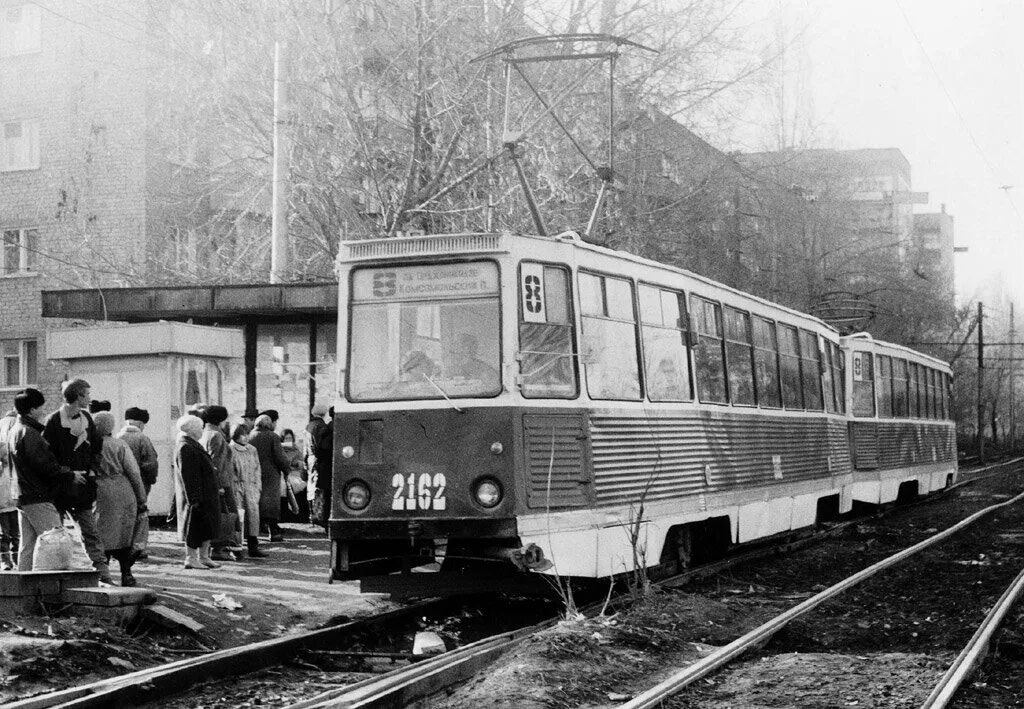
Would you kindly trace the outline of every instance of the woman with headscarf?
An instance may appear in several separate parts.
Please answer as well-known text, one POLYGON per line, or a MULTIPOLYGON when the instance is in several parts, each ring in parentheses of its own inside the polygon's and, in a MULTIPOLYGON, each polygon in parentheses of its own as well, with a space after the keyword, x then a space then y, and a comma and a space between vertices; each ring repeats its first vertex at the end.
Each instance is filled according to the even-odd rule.
POLYGON ((199 441, 203 432, 203 421, 195 415, 185 415, 177 420, 178 431, 174 456, 177 487, 181 491, 182 521, 182 534, 186 547, 186 557, 184 565, 185 569, 220 568, 219 564, 210 559, 210 545, 220 522, 220 494, 213 462, 199 441))
POLYGON ((270 542, 280 542, 284 540, 279 526, 281 507, 282 478, 286 477, 290 469, 290 462, 283 449, 280 437, 274 432, 275 424, 268 414, 260 414, 255 421, 255 430, 248 441, 257 451, 260 463, 262 485, 259 508, 261 525, 269 527, 270 542))
POLYGON ((131 571, 135 557, 132 546, 138 515, 147 513, 146 494, 137 462, 129 446, 122 440, 112 437, 115 422, 112 414, 106 410, 95 414, 93 419, 97 432, 103 439, 102 456, 97 474, 97 493, 94 511, 97 529, 109 564, 111 557, 118 560, 121 572, 121 585, 126 587, 137 585, 131 571))
MULTIPOLYGON (((217 478, 219 491, 227 510, 237 510, 233 467, 231 463, 232 450, 222 430, 222 424, 228 419, 228 412, 225 407, 217 405, 203 407, 200 416, 204 423, 204 430, 200 441, 213 462, 217 478)), ((230 546, 238 546, 237 532, 232 532, 232 539, 218 540, 211 555, 212 559, 219 561, 233 561, 237 559, 230 546)))
POLYGON ((245 535, 249 558, 262 558, 268 555, 258 548, 258 537, 260 525, 260 501, 262 488, 261 469, 258 451, 253 446, 248 444, 250 429, 245 423, 234 425, 231 431, 232 464, 234 473, 234 483, 237 496, 243 515, 243 531, 245 535))

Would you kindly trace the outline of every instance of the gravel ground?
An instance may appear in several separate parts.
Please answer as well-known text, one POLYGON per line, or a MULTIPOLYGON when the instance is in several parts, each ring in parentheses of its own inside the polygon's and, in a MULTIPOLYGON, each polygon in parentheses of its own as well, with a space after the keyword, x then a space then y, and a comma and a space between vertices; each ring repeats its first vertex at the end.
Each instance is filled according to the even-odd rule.
MULTIPOLYGON (((662 680, 693 661, 858 570, 947 527, 974 512, 1024 491, 1024 477, 1011 474, 983 481, 926 504, 897 511, 889 517, 862 522, 851 533, 810 548, 740 567, 676 593, 658 593, 646 604, 614 617, 568 623, 514 651, 494 672, 459 690, 438 706, 466 709, 482 706, 513 707, 613 707, 662 680)), ((751 709, 762 707, 916 707, 975 629, 992 602, 1020 570, 1022 561, 1017 535, 1024 524, 1023 503, 979 523, 977 530, 948 540, 907 567, 894 568, 852 590, 776 636, 761 652, 726 673, 705 679, 665 705, 673 707, 727 707, 751 709)), ((1018 687, 1000 695, 1005 698, 1024 685, 1024 676, 1004 673, 1000 680, 1018 687)), ((1013 706, 1002 700, 969 706, 1013 706)))
MULTIPOLYGON (((572 619, 518 647, 488 673, 431 706, 472 709, 483 707, 614 707, 686 665, 853 572, 1024 489, 1024 477, 1008 474, 964 488, 945 498, 859 523, 853 531, 817 546, 743 566, 680 591, 656 593, 644 603, 616 615, 587 620, 572 619)), ((705 680, 669 705, 679 707, 896 707, 916 705, 976 627, 991 602, 1022 566, 1023 504, 986 520, 978 530, 942 544, 910 567, 889 570, 779 634, 760 653, 725 674, 705 680)), ((0 701, 184 657, 207 647, 227 647, 320 625, 334 617, 368 614, 389 606, 381 596, 360 596, 354 584, 325 585, 327 553, 322 533, 294 526, 286 544, 269 546, 270 560, 237 562, 210 574, 181 571, 179 548, 170 532, 157 532, 151 561, 137 567, 139 581, 156 589, 162 600, 205 623, 200 637, 151 628, 141 637, 79 618, 28 618, 0 625, 0 701), (224 610, 213 597, 224 592, 243 607, 224 610)), ((217 707, 275 705, 363 675, 351 666, 328 667, 321 659, 300 656, 293 666, 253 680, 243 693, 227 684, 211 688, 197 705, 217 707)), ((1016 613, 972 687, 957 698, 958 706, 974 708, 1024 706, 1024 615, 1016 613)))

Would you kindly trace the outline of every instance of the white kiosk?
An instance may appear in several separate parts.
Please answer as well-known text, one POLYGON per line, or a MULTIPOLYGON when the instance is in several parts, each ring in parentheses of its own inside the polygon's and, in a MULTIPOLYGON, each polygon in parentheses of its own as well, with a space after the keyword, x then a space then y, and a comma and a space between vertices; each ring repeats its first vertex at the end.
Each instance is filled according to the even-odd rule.
POLYGON ((47 358, 67 362, 67 378, 82 378, 89 382, 93 399, 109 400, 118 426, 122 426, 124 410, 133 406, 146 409, 151 417, 145 431, 157 450, 160 468, 157 481, 150 493, 148 504, 151 516, 169 513, 174 489, 171 470, 176 420, 196 403, 223 404, 226 389, 244 379, 244 344, 241 330, 160 321, 151 323, 110 325, 49 331, 46 336, 47 358))

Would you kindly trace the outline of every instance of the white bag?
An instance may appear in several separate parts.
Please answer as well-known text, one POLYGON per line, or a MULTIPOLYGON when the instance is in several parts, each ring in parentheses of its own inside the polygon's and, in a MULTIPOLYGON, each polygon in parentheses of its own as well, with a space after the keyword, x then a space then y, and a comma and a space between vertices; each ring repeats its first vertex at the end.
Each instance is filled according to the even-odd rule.
POLYGON ((67 530, 62 527, 56 527, 40 534, 35 542, 33 561, 33 570, 66 570, 71 568, 74 546, 74 542, 67 530))
POLYGON ((87 553, 82 535, 78 523, 68 517, 64 517, 64 527, 72 539, 73 545, 71 568, 73 569, 90 570, 94 568, 92 562, 87 553))

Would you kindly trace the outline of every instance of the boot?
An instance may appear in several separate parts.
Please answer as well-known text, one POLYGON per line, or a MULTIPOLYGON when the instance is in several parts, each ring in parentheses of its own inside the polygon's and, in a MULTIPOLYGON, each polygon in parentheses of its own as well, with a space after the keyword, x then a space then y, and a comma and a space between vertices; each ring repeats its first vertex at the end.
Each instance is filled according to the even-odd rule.
POLYGON ((109 568, 109 564, 105 562, 93 563, 94 568, 99 572, 99 582, 103 584, 113 585, 113 580, 110 574, 109 568))
POLYGON ((247 537, 248 556, 251 558, 265 558, 269 555, 258 549, 258 538, 254 536, 247 537))
POLYGON ((184 564, 184 569, 200 569, 205 568, 199 558, 199 549, 186 546, 186 556, 184 564))
POLYGON ((207 541, 202 543, 199 549, 199 561, 201 565, 207 568, 220 568, 222 565, 215 562, 210 558, 210 552, 211 542, 207 541))
POLYGON ((121 574, 121 587, 133 587, 138 584, 131 571, 134 557, 134 551, 131 547, 120 550, 118 557, 121 574))
POLYGON ((273 543, 283 542, 284 538, 280 527, 277 522, 269 522, 269 541, 273 543))

